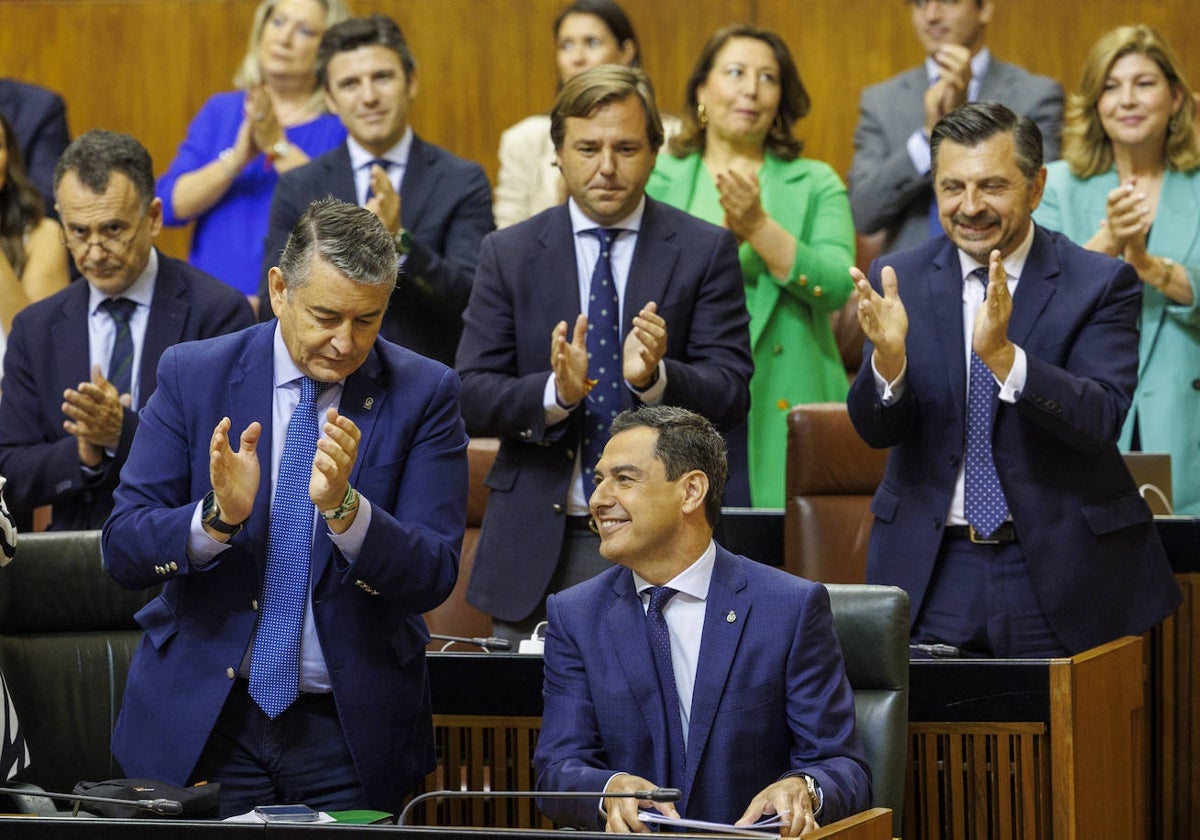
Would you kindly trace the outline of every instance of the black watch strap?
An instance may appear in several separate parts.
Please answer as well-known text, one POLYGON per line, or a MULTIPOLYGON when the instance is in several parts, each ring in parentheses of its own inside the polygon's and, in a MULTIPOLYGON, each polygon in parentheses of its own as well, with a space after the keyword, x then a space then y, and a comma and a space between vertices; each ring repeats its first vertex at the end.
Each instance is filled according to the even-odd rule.
POLYGON ((216 503, 214 492, 210 490, 204 498, 201 511, 202 523, 220 533, 232 536, 240 532, 246 523, 230 524, 222 520, 220 516, 220 511, 216 503))

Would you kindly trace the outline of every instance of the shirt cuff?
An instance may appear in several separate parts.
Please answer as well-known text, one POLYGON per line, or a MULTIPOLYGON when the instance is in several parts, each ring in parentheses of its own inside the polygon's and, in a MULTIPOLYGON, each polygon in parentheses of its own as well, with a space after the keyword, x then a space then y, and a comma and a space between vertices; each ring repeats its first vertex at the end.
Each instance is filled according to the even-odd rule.
POLYGON ((931 152, 930 141, 919 128, 908 139, 906 147, 910 160, 919 174, 924 175, 931 171, 931 152))
POLYGON ((883 406, 891 406, 903 396, 906 390, 907 357, 905 360, 901 370, 894 380, 890 383, 881 376, 875 365, 873 353, 870 361, 877 394, 883 406))
POLYGON ((999 400, 1010 404, 1017 403, 1025 387, 1027 378, 1027 356, 1021 347, 1015 346, 1014 360, 1008 376, 1004 382, 1000 382, 999 400))
POLYGON ((196 502, 190 526, 187 545, 187 554, 189 565, 192 569, 202 570, 210 566, 221 553, 230 547, 229 543, 216 540, 204 530, 202 522, 202 508, 203 502, 196 502))
POLYGON ((544 389, 543 401, 545 426, 548 428, 557 424, 568 418, 571 412, 579 403, 576 403, 565 409, 558 401, 554 374, 550 373, 544 389))
POLYGON ((372 516, 372 506, 368 499, 359 492, 359 506, 353 522, 345 532, 338 534, 326 529, 328 535, 334 545, 348 562, 353 563, 360 554, 372 516))
POLYGON ((667 383, 667 374, 664 360, 659 360, 657 378, 651 386, 644 390, 639 390, 626 381, 626 385, 637 397, 642 404, 649 405, 656 405, 661 404, 667 383))

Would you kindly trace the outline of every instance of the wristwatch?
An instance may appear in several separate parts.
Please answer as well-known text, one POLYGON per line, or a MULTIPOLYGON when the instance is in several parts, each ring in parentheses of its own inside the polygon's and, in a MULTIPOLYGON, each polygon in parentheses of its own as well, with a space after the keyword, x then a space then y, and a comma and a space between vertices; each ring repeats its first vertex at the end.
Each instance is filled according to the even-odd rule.
POLYGON ((319 513, 322 518, 327 521, 344 519, 359 506, 359 494, 352 486, 348 485, 347 490, 340 504, 335 508, 331 510, 320 510, 319 513))
POLYGON ((805 774, 800 774, 806 783, 814 817, 820 812, 823 806, 823 793, 819 785, 813 777, 805 774))
POLYGON ((413 240, 411 234, 402 226, 393 237, 394 244, 399 255, 406 255, 411 251, 413 244, 413 240))
POLYGON ((221 519, 221 512, 216 503, 214 492, 210 490, 204 498, 201 511, 203 524, 218 532, 232 537, 243 530, 245 523, 230 524, 221 519))

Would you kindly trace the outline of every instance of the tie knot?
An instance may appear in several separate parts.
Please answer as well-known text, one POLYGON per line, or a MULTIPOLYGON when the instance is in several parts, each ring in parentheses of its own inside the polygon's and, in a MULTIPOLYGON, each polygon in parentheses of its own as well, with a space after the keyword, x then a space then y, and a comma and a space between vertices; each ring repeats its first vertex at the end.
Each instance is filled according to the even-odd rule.
POLYGON ((670 587, 662 586, 649 588, 650 597, 649 604, 649 612, 655 612, 661 614, 662 610, 670 599, 677 594, 677 590, 670 587))
POLYGON ((137 306, 135 301, 125 298, 110 298, 100 302, 100 308, 106 312, 116 323, 122 325, 127 324, 137 306))
POLYGON ((598 238, 604 250, 610 249, 613 243, 623 230, 619 228, 595 228, 587 231, 598 238))
POLYGON ((986 267, 978 267, 968 274, 968 278, 972 278, 977 280, 986 287, 989 277, 989 269, 986 267))
POLYGON ((379 166, 386 172, 390 172, 390 169, 393 165, 391 161, 385 159, 377 158, 369 161, 365 166, 368 170, 374 166, 379 166))
POLYGON ((318 381, 306 376, 301 378, 301 395, 300 402, 314 404, 321 394, 330 387, 331 383, 318 381))

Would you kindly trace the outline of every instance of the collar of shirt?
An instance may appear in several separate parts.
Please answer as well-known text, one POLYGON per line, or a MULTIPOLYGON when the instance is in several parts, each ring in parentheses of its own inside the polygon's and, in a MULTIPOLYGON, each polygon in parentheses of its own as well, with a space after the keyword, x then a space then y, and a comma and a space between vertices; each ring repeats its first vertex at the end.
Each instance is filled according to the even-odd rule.
MULTIPOLYGON (((711 540, 698 559, 665 584, 690 600, 704 602, 707 597, 715 561, 715 542, 711 540)), ((647 591, 654 585, 635 572, 632 572, 636 590, 643 601, 643 608, 647 607, 649 595, 647 591)))
POLYGON ((600 251, 600 242, 597 236, 589 232, 601 227, 617 228, 633 234, 626 233, 617 237, 613 244, 610 257, 616 289, 623 308, 625 287, 632 262, 633 253, 644 214, 646 200, 645 195, 630 214, 612 225, 601 226, 587 216, 572 198, 568 199, 568 205, 574 237, 579 291, 580 312, 586 313, 591 279, 600 251))
MULTIPOLYGON (((144 313, 143 306, 147 311, 152 301, 158 266, 158 257, 156 248, 151 248, 146 265, 142 271, 128 289, 116 296, 103 294, 89 284, 89 314, 93 316, 104 315, 106 320, 110 320, 106 314, 99 309, 100 303, 112 297, 119 297, 132 300, 139 305, 139 312, 144 313)), ((138 313, 134 314, 135 319, 138 313)))
MULTIPOLYGON (((141 358, 156 281, 159 260, 156 249, 152 248, 145 267, 128 289, 116 296, 134 301, 137 305, 129 320, 131 338, 133 345, 133 356, 131 374, 131 408, 136 410, 140 405, 141 358)), ((99 307, 103 301, 113 296, 102 294, 89 283, 88 322, 89 357, 92 364, 99 364, 107 376, 107 366, 116 340, 116 327, 111 317, 99 307)))
MULTIPOLYGON (((968 91, 968 101, 977 101, 982 81, 990 66, 990 50, 985 46, 978 51, 970 60, 972 75, 968 91)), ((925 67, 929 85, 935 83, 940 75, 940 68, 932 58, 927 57, 925 61, 925 67)))
POLYGON ((347 137, 347 144, 352 170, 354 174, 359 205, 365 204, 365 198, 369 181, 369 169, 366 164, 378 159, 387 160, 391 165, 387 175, 398 193, 405 172, 412 148, 414 135, 409 125, 398 143, 381 155, 376 155, 369 152, 352 137, 347 137))

